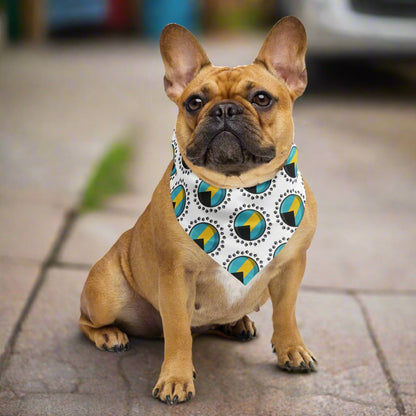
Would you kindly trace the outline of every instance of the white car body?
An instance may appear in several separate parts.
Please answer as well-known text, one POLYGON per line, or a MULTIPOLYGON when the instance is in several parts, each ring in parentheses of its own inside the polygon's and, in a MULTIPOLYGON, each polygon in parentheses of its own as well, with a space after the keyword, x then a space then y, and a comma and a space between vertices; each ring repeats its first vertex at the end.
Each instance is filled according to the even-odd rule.
MULTIPOLYGON (((367 11, 358 11, 353 3, 360 3, 360 0, 287 0, 279 2, 282 13, 296 15, 305 25, 308 35, 309 54, 323 56, 363 54, 370 55, 408 55, 416 56, 416 12, 416 0, 383 0, 378 2, 391 7, 388 9, 395 11, 389 15, 387 10, 382 13, 367 11), (411 12, 406 16, 406 8, 400 9, 400 4, 411 8, 411 12)), ((377 0, 361 2, 376 4, 377 0)))

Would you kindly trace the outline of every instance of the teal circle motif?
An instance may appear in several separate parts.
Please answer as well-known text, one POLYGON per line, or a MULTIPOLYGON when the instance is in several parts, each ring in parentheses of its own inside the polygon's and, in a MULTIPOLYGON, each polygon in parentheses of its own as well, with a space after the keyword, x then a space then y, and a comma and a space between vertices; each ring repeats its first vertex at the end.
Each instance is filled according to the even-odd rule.
POLYGON ((293 146, 289 154, 289 156, 287 160, 284 165, 284 169, 287 174, 292 178, 296 178, 297 176, 297 147, 293 146))
POLYGON ((218 246, 220 240, 218 230, 212 225, 208 223, 198 223, 193 227, 189 233, 190 238, 195 241, 206 253, 210 253, 215 250, 218 246))
POLYGON ((186 195, 185 188, 181 185, 179 185, 172 191, 171 196, 172 201, 174 210, 176 217, 180 216, 184 210, 186 203, 186 195))
POLYGON ((286 197, 281 204, 279 211, 282 219, 286 224, 292 227, 297 227, 300 223, 303 217, 305 208, 304 209, 304 204, 300 196, 293 194, 286 197))
POLYGON ((245 285, 248 284, 259 271, 259 267, 255 261, 251 257, 245 256, 238 256, 231 261, 227 267, 227 271, 235 277, 245 285))
POLYGON ((271 184, 271 180, 267 181, 252 187, 245 188, 245 190, 251 193, 252 194, 260 194, 264 192, 269 188, 271 184))
POLYGON ((198 198, 202 205, 209 207, 215 207, 219 205, 224 201, 226 194, 226 190, 224 189, 215 187, 203 181, 202 180, 198 187, 198 198))
POLYGON ((239 213, 236 217, 234 223, 234 228, 238 236, 243 239, 249 241, 255 240, 261 237, 264 232, 266 228, 266 221, 261 213, 253 209, 248 209, 239 213))

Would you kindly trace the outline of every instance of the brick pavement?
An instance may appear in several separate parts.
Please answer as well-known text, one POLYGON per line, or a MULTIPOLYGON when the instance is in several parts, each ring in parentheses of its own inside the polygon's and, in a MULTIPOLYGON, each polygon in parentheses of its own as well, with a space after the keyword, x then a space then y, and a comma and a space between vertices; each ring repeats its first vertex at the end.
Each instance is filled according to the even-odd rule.
MULTIPOLYGON (((101 353, 80 334, 77 325, 80 292, 89 266, 108 249, 122 231, 131 226, 144 207, 170 156, 169 140, 176 109, 162 94, 162 64, 155 49, 147 45, 124 45, 93 45, 7 50, 0 66, 0 90, 7 99, 0 102, 1 150, 0 220, 1 224, 0 257, 0 415, 163 415, 356 415, 416 415, 416 387, 415 340, 416 304, 414 203, 415 149, 414 103, 393 97, 386 103, 378 99, 307 96, 300 100, 295 109, 296 141, 300 149, 300 167, 316 193, 319 205, 319 228, 310 252, 303 288, 299 295, 297 314, 302 335, 319 360, 319 373, 294 376, 277 370, 269 342, 271 335, 271 303, 252 316, 260 330, 257 340, 241 344, 211 337, 196 338, 194 345, 194 363, 198 373, 196 397, 191 403, 169 408, 150 397, 163 357, 163 341, 133 339, 131 351, 123 354, 101 353), (78 197, 93 163, 118 133, 131 126, 135 127, 138 148, 131 193, 110 200, 103 211, 81 215, 76 212, 78 197)), ((207 43, 214 62, 235 64, 250 61, 261 41, 245 39, 241 48, 207 43), (233 62, 226 61, 231 50, 239 51, 233 62)))

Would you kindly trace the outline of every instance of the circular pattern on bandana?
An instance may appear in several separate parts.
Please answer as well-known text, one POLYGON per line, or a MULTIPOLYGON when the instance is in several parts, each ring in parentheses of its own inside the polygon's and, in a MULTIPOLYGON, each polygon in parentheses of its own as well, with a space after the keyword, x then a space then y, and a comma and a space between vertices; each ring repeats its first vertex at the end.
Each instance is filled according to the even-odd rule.
POLYGON ((202 205, 209 207, 215 207, 219 205, 224 201, 226 194, 226 189, 218 188, 210 185, 202 180, 198 187, 198 198, 202 205))
POLYGON ((174 210, 176 217, 180 216, 184 210, 186 203, 186 194, 185 189, 182 185, 178 185, 171 193, 171 197, 173 205, 174 210))
POLYGON ((244 188, 247 191, 252 194, 256 194, 256 195, 260 194, 264 192, 269 188, 271 184, 271 180, 270 180, 268 181, 267 181, 252 187, 244 188))
POLYGON ((295 194, 291 194, 284 199, 280 206, 280 215, 283 221, 288 225, 292 227, 297 227, 300 223, 303 217, 304 213, 304 204, 300 196, 295 194))
POLYGON ((292 178, 296 178, 297 174, 297 154, 298 156, 297 147, 293 146, 289 154, 289 156, 283 167, 288 176, 292 178))
POLYGON ((276 249, 273 254, 273 258, 277 256, 284 247, 286 244, 287 243, 283 243, 279 245, 276 249))
POLYGON ((227 267, 227 271, 235 277, 245 285, 250 282, 253 278, 259 271, 259 267, 255 261, 251 257, 245 256, 238 256, 231 261, 227 267))
POLYGON ((215 250, 218 246, 220 240, 218 230, 212 225, 208 223, 198 223, 190 230, 189 235, 193 241, 197 243, 199 247, 203 249, 206 253, 210 253, 215 250))
POLYGON ((261 237, 264 232, 266 228, 266 222, 262 214, 256 210, 252 209, 248 209, 239 213, 236 217, 234 221, 234 227, 235 231, 239 237, 247 241, 255 240, 261 237))

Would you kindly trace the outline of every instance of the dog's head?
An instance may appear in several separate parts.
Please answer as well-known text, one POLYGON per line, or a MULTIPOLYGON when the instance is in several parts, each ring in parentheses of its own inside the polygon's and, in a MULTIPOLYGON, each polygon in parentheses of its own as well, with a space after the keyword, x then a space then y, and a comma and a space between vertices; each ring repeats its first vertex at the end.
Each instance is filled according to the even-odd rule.
POLYGON ((176 128, 177 141, 184 160, 197 176, 211 184, 220 187, 253 186, 271 178, 283 164, 288 156, 293 140, 292 106, 295 99, 303 93, 307 82, 305 63, 306 34, 302 24, 296 17, 287 17, 274 24, 254 62, 250 65, 232 68, 213 66, 199 43, 189 31, 176 24, 167 25, 161 34, 160 47, 166 73, 164 80, 165 90, 169 98, 177 104, 179 111, 176 128))

